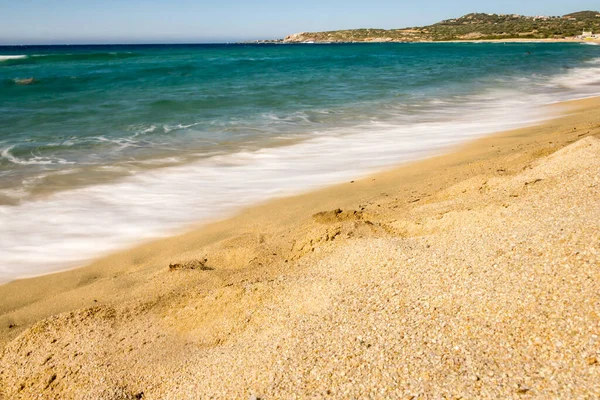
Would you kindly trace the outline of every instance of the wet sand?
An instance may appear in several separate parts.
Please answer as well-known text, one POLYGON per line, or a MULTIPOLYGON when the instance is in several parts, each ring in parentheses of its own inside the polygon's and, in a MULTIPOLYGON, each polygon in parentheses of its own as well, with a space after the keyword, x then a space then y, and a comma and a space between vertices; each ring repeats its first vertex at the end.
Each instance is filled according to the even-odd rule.
POLYGON ((180 236, 154 242, 104 258, 85 268, 0 285, 0 398, 176 398, 421 398, 457 397, 474 398, 600 397, 600 107, 600 98, 552 106, 557 115, 568 114, 539 126, 497 134, 465 145, 450 153, 363 179, 250 208, 235 217, 180 236))

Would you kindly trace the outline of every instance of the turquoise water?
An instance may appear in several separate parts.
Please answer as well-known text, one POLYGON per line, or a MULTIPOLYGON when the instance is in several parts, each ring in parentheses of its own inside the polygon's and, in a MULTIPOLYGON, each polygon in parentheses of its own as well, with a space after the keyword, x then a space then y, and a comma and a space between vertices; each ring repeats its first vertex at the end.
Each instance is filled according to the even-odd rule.
POLYGON ((600 94, 600 47, 573 44, 348 44, 344 45, 208 45, 0 47, 0 282, 76 265, 101 254, 144 240, 180 231, 191 223, 221 217, 243 206, 270 198, 357 177, 378 169, 419 158, 477 136, 545 119, 541 106, 556 101, 600 94))

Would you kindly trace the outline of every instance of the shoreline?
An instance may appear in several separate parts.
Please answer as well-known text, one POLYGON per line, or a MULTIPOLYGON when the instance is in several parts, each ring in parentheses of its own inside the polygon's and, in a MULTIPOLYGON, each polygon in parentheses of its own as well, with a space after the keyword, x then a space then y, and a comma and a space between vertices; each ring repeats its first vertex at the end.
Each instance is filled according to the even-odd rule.
MULTIPOLYGON (((268 208, 272 205, 280 202, 291 201, 298 198, 317 196, 322 191, 334 190, 347 184, 343 183, 327 184, 323 187, 302 192, 268 199, 264 201, 244 207, 230 215, 206 221, 200 221, 191 223, 188 228, 173 234, 145 241, 123 249, 109 252, 90 260, 82 265, 72 266, 56 271, 51 271, 38 275, 22 277, 11 281, 0 283, 0 291, 5 286, 27 281, 31 281, 78 270, 85 269, 121 254, 124 254, 165 241, 169 241, 179 237, 197 234, 204 230, 220 224, 226 224, 230 221, 252 212, 252 210, 268 208)), ((373 172, 366 172, 363 177, 356 178, 357 181, 366 181, 397 172, 406 168, 410 169, 416 164, 427 163, 436 159, 450 157, 460 152, 465 148, 474 147, 480 141, 484 141, 489 138, 501 137, 512 132, 519 132, 549 125, 554 121, 568 116, 567 109, 578 108, 572 105, 591 101, 600 103, 600 96, 591 96, 573 100, 563 101, 548 104, 542 109, 564 108, 563 115, 556 117, 546 117, 539 120, 535 120, 521 127, 504 131, 494 132, 433 152, 429 155, 415 160, 410 160, 373 172)), ((354 179, 351 183, 355 183, 354 179)))
MULTIPOLYGON (((298 292, 284 292, 291 302, 298 301, 300 309, 291 308, 290 319, 297 313, 315 313, 325 308, 315 299, 311 302, 303 298, 304 283, 294 287, 294 281, 303 282, 312 265, 319 265, 338 250, 353 253, 355 240, 375 240, 372 245, 391 236, 398 240, 430 236, 435 231, 420 221, 420 215, 439 202, 448 201, 471 189, 483 193, 488 182, 519 176, 536 162, 573 143, 591 136, 600 137, 599 97, 547 106, 556 110, 569 109, 563 115, 538 125, 495 134, 461 144, 453 152, 418 161, 350 182, 327 187, 305 194, 273 200, 246 209, 233 217, 182 235, 159 240, 107 256, 88 266, 0 285, 0 298, 7 299, 0 306, 0 346, 4 351, 0 366, 17 356, 10 342, 19 337, 14 345, 35 344, 48 334, 63 337, 61 329, 100 331, 103 336, 116 334, 105 321, 114 321, 115 326, 125 325, 127 319, 138 321, 141 328, 150 332, 166 329, 168 344, 164 349, 177 350, 167 358, 177 365, 191 347, 197 352, 217 351, 238 338, 243 342, 246 334, 269 324, 270 307, 263 306, 277 296, 262 288, 274 282, 289 282, 298 292), (248 316, 250 310, 257 310, 258 317, 248 316), (403 221, 408 216, 416 216, 414 220, 403 221), (200 309, 200 315, 193 311, 194 306, 200 309)), ((137 341, 128 339, 134 355, 152 366, 160 359, 152 358, 137 341)), ((68 382, 90 383, 89 375, 62 379, 66 382, 60 389, 67 398, 77 386, 68 382)), ((116 373, 113 383, 125 379, 127 390, 139 390, 128 375, 108 369, 104 373, 116 373)), ((48 347, 54 343, 40 346, 53 354, 56 366, 73 363, 48 347)), ((35 380, 44 381, 37 366, 27 366, 32 374, 31 390, 37 388, 35 380)), ((471 210, 466 199, 465 206, 451 205, 444 213, 471 210)), ((121 358, 107 347, 106 351, 111 364, 120 365, 121 358)), ((329 290, 327 284, 320 280, 315 285, 324 289, 308 292, 321 296, 329 290)), ((82 337, 86 353, 95 342, 86 332, 82 337)), ((262 393, 258 378, 251 394, 262 393)), ((143 376, 148 370, 138 366, 133 369, 143 376)), ((242 397, 236 385, 232 390, 233 397, 242 397)), ((507 202, 519 202, 519 197, 509 197, 507 202)), ((150 340, 158 347, 162 338, 150 340)), ((168 370, 175 365, 165 361, 168 370)), ((120 335, 132 328, 128 326, 120 335)))
POLYGON ((411 41, 403 41, 380 39, 357 41, 313 41, 309 42, 287 41, 283 41, 279 43, 267 42, 265 43, 257 42, 257 44, 352 44, 367 43, 365 44, 382 43, 426 43, 430 44, 447 43, 519 43, 523 44, 530 43, 562 43, 593 44, 600 44, 600 39, 582 39, 574 38, 552 39, 506 38, 508 39, 474 39, 454 40, 432 41, 427 40, 411 41))
MULTIPOLYGON (((589 40, 573 38, 555 39, 525 39, 514 38, 510 39, 484 39, 480 40, 476 39, 470 40, 465 40, 445 41, 451 43, 514 43, 600 43, 600 39, 595 39, 589 40)), ((430 43, 436 43, 435 41, 430 43)))
MULTIPOLYGON (((51 138, 55 128, 52 124, 37 130, 33 122, 8 141, 2 160, 13 183, 5 182, 0 192, 15 200, 14 206, 0 206, 0 253, 4 261, 0 276, 2 282, 82 265, 101 256, 154 239, 182 232, 197 221, 209 221, 276 196, 294 194, 363 176, 361 171, 376 171, 431 154, 437 150, 474 137, 526 125, 542 115, 537 106, 598 92, 594 86, 598 55, 593 46, 541 47, 528 57, 528 49, 506 46, 485 54, 491 61, 501 53, 496 70, 487 68, 480 49, 456 47, 456 51, 472 61, 445 55, 455 51, 442 45, 430 54, 458 68, 440 68, 438 72, 451 79, 442 79, 436 72, 417 82, 397 76, 411 76, 429 63, 430 56, 419 48, 406 50, 417 55, 410 63, 393 63, 380 74, 376 73, 387 57, 404 58, 394 47, 339 49, 331 54, 336 60, 351 60, 371 79, 351 78, 362 95, 355 99, 352 87, 333 79, 323 86, 306 65, 294 61, 297 57, 319 65, 319 57, 330 58, 325 48, 307 52, 292 49, 214 49, 231 67, 239 50, 244 54, 256 52, 269 65, 279 53, 292 69, 284 68, 276 82, 308 82, 297 87, 311 108, 290 100, 285 91, 268 91, 265 96, 283 100, 270 109, 262 99, 244 109, 252 118, 239 120, 230 102, 209 102, 200 91, 192 91, 197 100, 224 112, 213 121, 186 108, 171 114, 166 103, 158 107, 156 116, 148 119, 143 109, 156 106, 136 98, 135 91, 128 91, 127 102, 140 105, 140 115, 122 116, 137 124, 115 127, 111 118, 96 117, 95 122, 69 140, 40 148, 39 156, 29 152, 28 134, 44 145, 42 130, 51 138), (206 137, 222 138, 202 151, 207 157, 149 170, 122 162, 155 154, 180 156, 182 146, 191 150, 206 137), (267 146, 275 138, 306 138, 292 146, 267 146), (226 151, 205 152, 220 149, 221 140, 230 137, 238 144, 226 151), (87 137, 93 131, 110 132, 108 141, 92 139, 87 137), (481 78, 465 80, 458 71, 470 71, 481 78), (382 55, 355 58, 356 52, 382 55), (554 62, 557 53, 564 57, 559 65, 554 62), (378 98, 378 87, 386 88, 378 98), (184 130, 172 133, 178 125, 184 130)), ((156 53, 134 47, 122 52, 131 68, 144 68, 146 57, 156 53)), ((188 51, 169 49, 164 58, 150 59, 175 65, 183 74, 188 51)), ((46 58, 39 64, 39 73, 52 71, 54 63, 81 57, 77 54, 46 58)), ((239 93, 251 92, 259 100, 262 87, 244 79, 239 93)), ((27 96, 36 108, 36 97, 26 95, 30 90, 43 90, 42 85, 27 89, 9 84, 10 89, 27 96)), ((98 49, 82 58, 113 59, 111 53, 98 49)), ((345 69, 319 69, 318 76, 343 76, 345 69)), ((203 48, 189 51, 199 60, 212 53, 203 48)), ((111 80, 114 72, 102 71, 100 78, 111 80)), ((94 107, 104 108, 98 98, 90 96, 94 107)), ((206 82, 200 78, 201 68, 189 81, 206 82)), ((134 89, 135 83, 123 78, 124 87, 134 89)), ((147 85, 143 92, 149 94, 157 89, 147 85)), ((62 54, 66 50, 54 49, 47 54, 62 54)), ((181 80, 166 79, 174 85, 184 84, 181 80)), ((257 65, 246 64, 250 74, 257 65)), ((21 66, 9 67, 17 73, 21 66)))
POLYGON ((39 202, 24 202, 12 208, 0 208, 4 213, 0 221, 6 228, 0 236, 6 266, 12 266, 12 271, 2 271, 1 282, 75 268, 107 255, 150 241, 183 233, 197 226, 225 218, 246 207, 276 198, 302 193, 360 177, 395 166, 445 152, 462 142, 511 128, 533 125, 547 118, 541 105, 527 104, 521 98, 522 107, 507 106, 500 101, 495 106, 463 108, 457 112, 462 116, 441 123, 397 125, 392 123, 377 125, 368 137, 362 133, 370 129, 369 124, 349 130, 342 135, 318 135, 290 146, 268 147, 249 152, 236 152, 199 161, 132 175, 119 180, 58 192, 39 202), (38 235, 28 236, 29 229, 43 229, 38 235), (410 131, 416 140, 405 140, 410 131), (28 225, 28 221, 36 221, 35 227, 28 225), (94 227, 94 234, 89 231, 88 226, 94 227))
MULTIPOLYGON (((270 197, 237 206, 231 210, 222 210, 213 216, 188 222, 179 226, 167 228, 164 233, 158 234, 153 237, 140 239, 120 248, 107 250, 98 255, 89 257, 82 260, 67 260, 62 263, 64 267, 50 269, 43 272, 33 272, 8 280, 0 280, 0 287, 15 281, 26 280, 74 270, 88 266, 113 255, 166 239, 187 234, 199 230, 206 226, 230 219, 250 208, 261 206, 280 199, 299 196, 343 184, 339 177, 336 181, 314 184, 304 188, 295 187, 282 193, 276 193, 270 197)), ((465 144, 477 139, 507 131, 506 127, 515 126, 511 130, 539 125, 553 119, 549 111, 554 105, 564 103, 565 101, 536 106, 529 111, 529 115, 521 121, 516 120, 505 123, 505 127, 498 126, 491 128, 485 133, 478 133, 472 137, 463 134, 460 139, 450 140, 441 145, 432 143, 430 150, 417 149, 414 154, 404 154, 405 158, 403 161, 394 161, 382 166, 368 166, 354 171, 346 177, 351 180, 360 180, 409 165, 413 163, 451 153, 465 144)), ((288 144, 276 144, 263 147, 260 151, 282 148, 290 148, 288 144)), ((307 138, 303 140, 292 141, 292 144, 310 145, 316 138, 307 138)), ((189 167, 190 163, 182 163, 173 167, 189 167)), ((160 172, 168 169, 158 167, 154 169, 160 172)), ((68 193, 68 190, 64 190, 58 194, 68 193)), ((575 100, 583 100, 589 97, 584 97, 575 100)), ((87 185, 93 188, 99 185, 87 185)), ((100 187, 106 183, 99 183, 100 187)))

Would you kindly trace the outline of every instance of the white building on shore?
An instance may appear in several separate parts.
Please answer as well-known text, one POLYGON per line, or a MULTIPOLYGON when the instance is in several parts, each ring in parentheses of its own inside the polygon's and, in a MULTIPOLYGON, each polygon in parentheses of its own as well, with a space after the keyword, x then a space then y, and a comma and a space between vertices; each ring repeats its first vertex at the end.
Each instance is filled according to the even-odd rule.
POLYGON ((583 31, 581 36, 578 37, 581 39, 600 39, 600 34, 595 34, 591 31, 583 31))

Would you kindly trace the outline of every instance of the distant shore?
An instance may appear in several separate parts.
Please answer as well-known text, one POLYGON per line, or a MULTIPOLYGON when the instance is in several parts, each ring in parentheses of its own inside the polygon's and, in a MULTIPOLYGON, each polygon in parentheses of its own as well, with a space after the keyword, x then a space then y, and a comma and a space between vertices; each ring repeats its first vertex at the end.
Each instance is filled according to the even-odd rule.
POLYGON ((461 40, 430 41, 426 40, 412 41, 405 41, 389 40, 378 38, 373 38, 375 39, 360 41, 308 41, 304 42, 294 41, 287 41, 283 39, 273 40, 261 40, 250 43, 267 44, 334 44, 383 43, 567 43, 600 44, 600 39, 586 39, 572 38, 550 39, 532 39, 518 38, 496 39, 483 39, 461 40))
POLYGON ((482 41, 486 42, 527 41, 536 42, 540 41, 557 42, 575 40, 600 40, 600 12, 587 10, 572 13, 560 16, 531 16, 512 14, 469 13, 460 17, 443 20, 427 26, 417 26, 394 29, 370 28, 347 29, 316 32, 303 32, 290 34, 284 38, 282 42, 293 43, 363 42, 448 42, 458 41, 473 42, 482 41))
POLYGON ((575 38, 553 39, 525 39, 515 38, 513 39, 504 39, 482 40, 459 40, 445 41, 448 43, 600 43, 600 39, 595 39, 587 40, 575 38))
POLYGON ((599 396, 600 342, 591 340, 600 321, 595 306, 600 300, 597 270, 600 238, 598 175, 600 171, 600 97, 549 106, 558 118, 537 126, 501 133, 463 145, 451 153, 300 196, 277 200, 245 210, 238 216, 188 233, 111 255, 84 268, 0 285, 0 371, 0 398, 26 398, 40 395, 50 398, 232 398, 355 397, 460 396, 470 398, 506 398, 525 394, 537 398, 599 396))
MULTIPOLYGON (((517 38, 513 39, 504 39, 482 40, 455 40, 442 42, 445 43, 585 43, 600 43, 600 39, 585 40, 576 38, 554 39, 522 39, 517 38)), ((441 43, 439 42, 427 42, 430 43, 441 43)))

